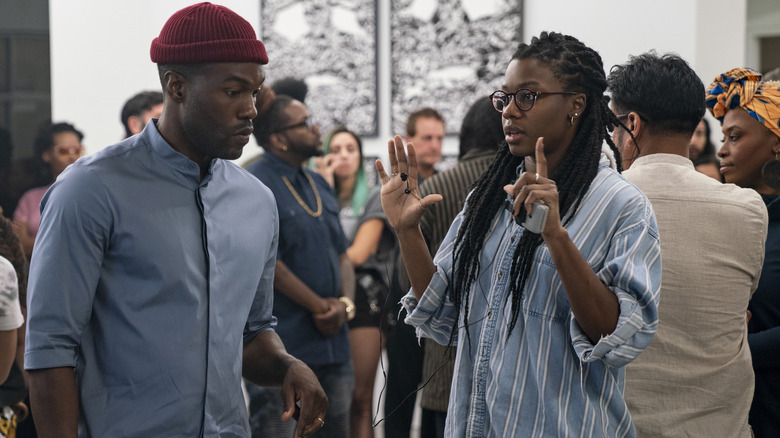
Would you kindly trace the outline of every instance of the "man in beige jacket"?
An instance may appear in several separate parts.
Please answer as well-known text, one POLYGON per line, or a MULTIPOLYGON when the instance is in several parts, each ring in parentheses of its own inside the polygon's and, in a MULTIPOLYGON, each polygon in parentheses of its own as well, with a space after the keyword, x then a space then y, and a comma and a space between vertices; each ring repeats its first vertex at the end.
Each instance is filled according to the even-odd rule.
POLYGON ((768 218, 764 203, 755 191, 721 183, 697 172, 687 156, 689 139, 705 111, 703 83, 687 63, 677 56, 648 53, 630 59, 628 63, 613 68, 608 80, 612 98, 611 108, 623 126, 617 126, 612 137, 621 150, 625 177, 646 193, 656 214, 660 235, 663 271, 657 333, 649 347, 626 368, 625 397, 639 437, 721 436, 726 437, 751 437, 748 417, 754 386, 754 378, 747 340, 746 314, 748 302, 757 285, 762 267, 768 218))

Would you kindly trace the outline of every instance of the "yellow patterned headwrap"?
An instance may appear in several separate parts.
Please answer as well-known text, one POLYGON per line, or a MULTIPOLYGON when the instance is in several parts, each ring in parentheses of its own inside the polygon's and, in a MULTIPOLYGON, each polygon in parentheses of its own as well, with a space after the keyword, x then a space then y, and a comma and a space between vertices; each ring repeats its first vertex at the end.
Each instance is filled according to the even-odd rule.
POLYGON ((751 116, 767 127, 780 138, 780 81, 761 82, 762 75, 755 70, 743 68, 735 68, 716 77, 713 82, 708 88, 706 94, 706 105, 712 115, 722 123, 725 113, 732 108, 741 107, 751 116))

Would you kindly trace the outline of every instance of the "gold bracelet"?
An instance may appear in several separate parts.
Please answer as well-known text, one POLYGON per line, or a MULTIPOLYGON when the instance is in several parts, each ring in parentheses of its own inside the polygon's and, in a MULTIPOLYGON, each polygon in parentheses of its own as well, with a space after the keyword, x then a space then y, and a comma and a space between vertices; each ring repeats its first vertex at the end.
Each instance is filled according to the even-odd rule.
POLYGON ((346 315, 347 313, 346 321, 348 322, 352 320, 356 315, 356 308, 354 303, 349 297, 343 296, 338 299, 342 302, 346 304, 346 315))

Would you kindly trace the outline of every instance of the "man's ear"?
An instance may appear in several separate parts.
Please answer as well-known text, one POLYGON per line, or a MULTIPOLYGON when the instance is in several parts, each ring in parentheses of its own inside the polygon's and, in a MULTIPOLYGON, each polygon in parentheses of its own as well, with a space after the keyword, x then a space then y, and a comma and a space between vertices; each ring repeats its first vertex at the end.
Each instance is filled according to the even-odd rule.
POLYGON ((280 132, 276 132, 269 135, 270 150, 280 150, 285 151, 287 150, 287 146, 285 141, 284 134, 280 132))
POLYGON ((165 72, 164 77, 164 82, 165 86, 164 90, 166 95, 170 97, 173 101, 179 103, 183 101, 187 83, 187 81, 185 77, 174 71, 170 70, 165 72))
POLYGON ((647 127, 646 121, 642 119, 638 113, 631 111, 633 112, 629 112, 626 122, 626 126, 636 140, 638 138, 646 131, 647 127))

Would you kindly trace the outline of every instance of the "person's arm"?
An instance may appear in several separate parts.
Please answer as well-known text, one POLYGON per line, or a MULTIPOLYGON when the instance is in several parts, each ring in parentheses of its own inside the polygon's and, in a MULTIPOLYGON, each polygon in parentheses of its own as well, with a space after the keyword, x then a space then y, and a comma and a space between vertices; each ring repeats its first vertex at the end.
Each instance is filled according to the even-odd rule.
POLYGON ((0 330, 0 383, 4 382, 8 377, 12 365, 16 357, 17 341, 17 329, 12 329, 10 330, 0 330))
POLYGON ((352 244, 346 252, 349 259, 355 267, 361 266, 368 258, 378 250, 384 228, 384 221, 379 218, 372 218, 362 223, 358 229, 352 244))
POLYGON ((104 185, 98 174, 71 167, 66 177, 61 179, 50 188, 41 204, 43 214, 34 253, 31 261, 28 288, 28 314, 24 365, 27 370, 30 384, 31 410, 35 412, 35 421, 39 437, 76 437, 80 405, 74 371, 78 359, 82 336, 91 316, 102 264, 110 239, 112 215, 105 198, 104 185))
POLYGON ((329 306, 326 300, 321 297, 314 292, 289 269, 283 261, 277 259, 274 274, 274 288, 286 296, 299 305, 303 307, 313 314, 322 313, 328 311, 329 306))
POLYGON ((563 285, 575 319, 591 342, 595 344, 601 337, 611 334, 617 326, 620 309, 617 296, 605 285, 600 281, 579 250, 575 245, 561 222, 558 201, 558 191, 554 181, 547 179, 547 164, 544 152, 543 138, 539 138, 536 144, 536 173, 524 172, 513 185, 509 185, 505 188, 509 194, 515 197, 514 210, 515 215, 524 207, 529 214, 534 202, 541 201, 549 207, 547 221, 542 232, 542 237, 549 250, 559 276, 563 285))
POLYGON ((419 299, 427 288, 436 269, 419 226, 420 218, 425 208, 442 199, 441 195, 432 194, 422 198, 418 197, 417 184, 418 169, 414 147, 412 143, 407 144, 408 158, 400 135, 387 143, 390 167, 390 175, 387 174, 381 162, 377 159, 376 168, 382 182, 382 205, 389 223, 396 233, 408 276, 415 296, 419 299), (406 176, 404 181, 401 174, 406 176))
MULTIPOLYGON (((315 314, 313 315, 315 324, 318 330, 323 334, 327 336, 331 336, 336 334, 340 331, 342 326, 346 323, 348 318, 347 309, 347 304, 337 298, 325 298, 329 306, 327 312, 315 314)), ((341 296, 347 298, 354 303, 355 278, 354 269, 346 253, 340 255, 341 296)))
POLYGON ((46 413, 46 415, 36 415, 35 422, 38 438, 78 438, 78 397, 74 370, 70 367, 58 367, 33 370, 29 370, 29 378, 30 386, 29 391, 32 409, 36 412, 46 413))
POLYGON ((576 320, 591 342, 596 343, 601 337, 612 333, 617 325, 620 310, 617 296, 599 280, 594 272, 573 242, 564 228, 560 226, 559 230, 549 233, 543 232, 543 237, 557 270, 576 320))
POLYGON ((17 354, 18 328, 23 325, 24 321, 19 300, 19 283, 14 267, 9 260, 0 256, 0 383, 4 382, 8 377, 10 371, 17 354))
POLYGON ((263 386, 281 386, 281 394, 283 402, 283 409, 282 420, 286 421, 295 416, 298 422, 295 432, 295 437, 311 435, 322 427, 328 405, 328 400, 314 373, 301 361, 288 354, 282 342, 274 331, 268 330, 260 333, 243 346, 243 376, 255 384, 263 386), (299 413, 295 413, 298 405, 300 409, 299 413))
MULTIPOLYGON (((24 370, 24 355, 26 334, 26 330, 27 312, 26 307, 21 307, 22 314, 24 319, 22 326, 17 329, 16 332, 17 344, 15 361, 20 370, 24 370)), ((22 375, 26 386, 27 388, 29 384, 28 378, 28 374, 24 371, 22 371, 22 375)))
MULTIPOLYGON (((274 288, 282 293, 293 301, 309 311, 313 315, 315 326, 325 336, 335 335, 346 320, 345 304, 334 298, 322 298, 313 291, 302 281, 281 261, 277 260, 275 268, 274 281, 274 288)), ((352 284, 354 289, 354 273, 352 284)))

